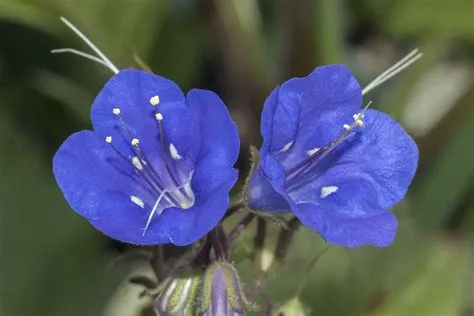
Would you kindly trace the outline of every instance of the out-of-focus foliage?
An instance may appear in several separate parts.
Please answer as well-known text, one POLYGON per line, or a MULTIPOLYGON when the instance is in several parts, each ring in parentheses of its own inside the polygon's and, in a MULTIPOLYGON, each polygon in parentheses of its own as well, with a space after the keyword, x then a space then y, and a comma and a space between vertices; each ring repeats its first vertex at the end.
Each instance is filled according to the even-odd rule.
MULTIPOLYGON (((132 56, 138 55, 157 73, 177 81, 184 90, 195 87, 212 89, 222 96, 239 126, 244 150, 239 166, 244 174, 247 170, 245 154, 247 145, 259 143, 259 113, 264 99, 274 85, 292 76, 306 74, 318 65, 330 62, 348 63, 362 83, 366 83, 414 47, 420 47, 425 56, 417 64, 365 98, 403 122, 419 144, 421 154, 419 171, 406 199, 395 210, 400 220, 400 230, 395 244, 388 249, 360 248, 351 250, 333 247, 317 262, 309 276, 305 274, 307 263, 325 246, 317 235, 304 229, 298 233, 285 265, 272 273, 262 288, 266 294, 257 300, 265 308, 253 314, 261 315, 293 298, 303 279, 308 279, 299 299, 311 315, 437 316, 470 315, 474 312, 474 268, 470 244, 474 228, 474 89, 472 77, 474 26, 474 3, 466 0, 382 0, 378 1, 320 0, 311 1, 299 0, 198 0, 1 0, 0 5, 0 203, 1 220, 0 273, 0 315, 5 316, 29 315, 44 316, 103 315, 106 310, 126 310, 109 305, 127 301, 143 304, 148 300, 138 297, 137 288, 118 287, 126 272, 135 269, 135 260, 125 260, 110 264, 125 247, 102 236, 69 209, 52 177, 51 158, 59 144, 72 132, 89 127, 88 112, 93 99, 111 73, 101 66, 72 55, 50 55, 50 49, 65 47, 88 49, 57 18, 64 15, 89 36, 119 68, 138 67, 132 56), (434 82, 432 71, 441 65, 454 69, 463 69, 466 74, 464 88, 447 90, 455 97, 428 98, 454 81, 451 75, 434 82), (443 113, 421 132, 416 123, 443 113)), ((254 232, 250 230, 240 237, 235 255, 246 289, 250 290, 255 276, 248 256, 254 232)), ((269 230, 279 229, 270 224, 269 230)))

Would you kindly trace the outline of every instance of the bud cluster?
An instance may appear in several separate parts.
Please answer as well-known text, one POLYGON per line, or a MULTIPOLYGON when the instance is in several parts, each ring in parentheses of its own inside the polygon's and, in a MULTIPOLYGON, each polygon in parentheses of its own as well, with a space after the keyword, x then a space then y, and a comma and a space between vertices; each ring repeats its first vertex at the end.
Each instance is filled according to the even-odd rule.
POLYGON ((245 299, 236 269, 230 264, 226 262, 214 262, 202 273, 198 272, 183 274, 171 277, 164 281, 163 287, 156 299, 154 303, 154 307, 158 315, 163 316, 193 316, 197 315, 208 316, 236 316, 244 314, 244 307, 245 299))

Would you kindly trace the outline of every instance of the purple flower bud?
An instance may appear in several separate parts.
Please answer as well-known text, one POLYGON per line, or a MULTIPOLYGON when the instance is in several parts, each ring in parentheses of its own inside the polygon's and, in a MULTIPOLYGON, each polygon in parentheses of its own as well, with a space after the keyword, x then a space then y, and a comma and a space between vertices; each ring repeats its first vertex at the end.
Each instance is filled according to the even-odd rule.
POLYGON ((201 291, 201 298, 199 311, 199 315, 206 316, 235 316, 244 315, 244 306, 245 300, 236 269, 231 264, 224 262, 216 262, 208 268, 205 274, 201 291))

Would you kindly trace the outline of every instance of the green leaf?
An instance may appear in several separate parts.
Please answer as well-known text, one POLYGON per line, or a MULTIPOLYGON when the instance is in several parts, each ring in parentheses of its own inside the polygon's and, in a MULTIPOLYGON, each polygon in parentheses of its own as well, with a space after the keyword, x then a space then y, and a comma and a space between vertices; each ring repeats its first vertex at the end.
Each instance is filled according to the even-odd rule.
POLYGON ((13 125, 3 119, 0 146, 9 149, 0 156, 1 174, 0 191, 2 226, 2 267, 0 271, 3 312, 13 315, 30 315, 69 316, 100 315, 109 295, 120 279, 122 271, 107 269, 107 262, 111 255, 106 249, 107 240, 91 228, 87 221, 75 214, 68 206, 53 179, 49 161, 46 165, 40 158, 34 148, 13 125))
POLYGON ((441 242, 431 256, 425 267, 419 272, 418 276, 412 279, 405 288, 396 293, 392 294, 385 304, 371 315, 378 316, 403 316, 407 315, 428 316, 435 316, 458 315, 461 308, 462 294, 465 284, 465 280, 468 264, 468 252, 466 247, 446 242, 441 242))

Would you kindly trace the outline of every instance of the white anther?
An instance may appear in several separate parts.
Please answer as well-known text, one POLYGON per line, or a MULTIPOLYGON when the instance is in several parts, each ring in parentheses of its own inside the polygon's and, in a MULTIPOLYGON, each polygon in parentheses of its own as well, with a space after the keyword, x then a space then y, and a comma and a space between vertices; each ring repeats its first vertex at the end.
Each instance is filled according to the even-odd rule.
POLYGON ((155 106, 159 104, 160 100, 159 96, 158 95, 154 95, 156 96, 151 97, 149 102, 150 102, 151 105, 155 106))
POLYGON ((282 152, 286 152, 290 149, 294 142, 295 141, 292 141, 288 143, 279 151, 282 152))
POLYGON ((158 121, 162 121, 163 119, 163 115, 161 113, 157 113, 156 112, 155 117, 158 121))
POLYGON ((177 160, 181 160, 182 158, 182 157, 178 152, 175 146, 171 143, 170 142, 169 149, 170 153, 173 159, 177 160))
POLYGON ((136 196, 131 195, 130 198, 131 201, 137 205, 142 208, 144 208, 144 203, 141 199, 136 196))
POLYGON ((135 138, 134 137, 131 141, 131 144, 134 146, 139 144, 139 139, 135 138))
POLYGON ((311 156, 317 153, 320 149, 320 148, 315 147, 315 148, 308 150, 307 153, 308 156, 311 156))
POLYGON ((346 131, 350 131, 352 129, 350 125, 346 124, 344 124, 343 127, 346 131))
POLYGON ((326 187, 322 187, 321 189, 320 198, 325 198, 330 195, 336 192, 339 188, 336 186, 328 186, 326 187))
POLYGON ((362 127, 364 124, 362 120, 365 116, 363 113, 356 113, 358 114, 354 114, 353 117, 355 125, 359 127, 362 127))
POLYGON ((105 136, 105 141, 110 144, 112 141, 112 137, 111 136, 107 136, 106 138, 105 136))
POLYGON ((136 156, 132 158, 132 163, 138 170, 142 170, 143 169, 143 165, 141 161, 138 157, 137 158, 136 156))
POLYGON ((121 112, 120 108, 113 108, 112 112, 114 113, 112 114, 119 115, 121 112))

